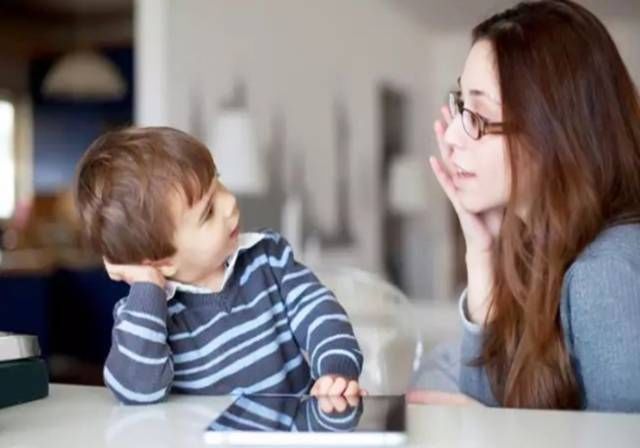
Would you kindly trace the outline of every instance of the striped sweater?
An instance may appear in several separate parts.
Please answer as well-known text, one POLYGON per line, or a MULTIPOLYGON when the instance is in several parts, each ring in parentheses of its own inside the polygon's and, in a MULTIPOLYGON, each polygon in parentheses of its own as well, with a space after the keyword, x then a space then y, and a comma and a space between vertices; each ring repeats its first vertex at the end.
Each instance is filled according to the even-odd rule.
POLYGON ((228 261, 222 290, 217 293, 202 290, 189 286, 172 284, 165 290, 152 283, 134 283, 127 297, 116 303, 111 348, 104 366, 104 381, 119 400, 128 404, 142 404, 163 401, 171 391, 189 394, 222 394, 307 393, 313 381, 323 375, 334 374, 357 380, 362 368, 363 358, 347 315, 330 290, 323 286, 310 270, 295 260, 291 248, 284 238, 273 232, 241 234, 239 249, 228 261))

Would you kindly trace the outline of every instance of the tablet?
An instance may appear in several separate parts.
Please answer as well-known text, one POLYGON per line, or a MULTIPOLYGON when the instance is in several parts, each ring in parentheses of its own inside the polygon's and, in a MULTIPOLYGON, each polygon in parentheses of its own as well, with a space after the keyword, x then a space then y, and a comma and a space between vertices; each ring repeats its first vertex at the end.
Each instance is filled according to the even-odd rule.
POLYGON ((369 396, 360 398, 295 396, 291 395, 263 395, 259 396, 240 396, 207 427, 204 437, 207 444, 228 444, 250 446, 354 446, 359 445, 396 446, 405 444, 407 440, 404 396, 369 396))

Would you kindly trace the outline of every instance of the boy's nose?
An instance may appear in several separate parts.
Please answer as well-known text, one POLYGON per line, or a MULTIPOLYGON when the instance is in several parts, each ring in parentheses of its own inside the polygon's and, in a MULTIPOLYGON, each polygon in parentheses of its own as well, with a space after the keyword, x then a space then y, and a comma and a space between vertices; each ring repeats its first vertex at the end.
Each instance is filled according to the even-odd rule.
POLYGON ((235 196, 230 192, 227 191, 227 194, 225 198, 225 216, 228 218, 232 217, 235 213, 237 209, 237 200, 235 196))

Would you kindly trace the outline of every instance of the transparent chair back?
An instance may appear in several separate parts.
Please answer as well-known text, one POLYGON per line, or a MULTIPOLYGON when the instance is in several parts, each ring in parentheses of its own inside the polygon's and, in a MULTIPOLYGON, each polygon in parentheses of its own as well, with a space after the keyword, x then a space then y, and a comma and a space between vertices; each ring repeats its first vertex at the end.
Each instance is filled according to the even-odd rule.
POLYGON ((422 340, 413 307, 405 294, 393 285, 374 274, 353 268, 314 266, 313 270, 322 282, 333 291, 338 300, 347 312, 361 347, 365 361, 360 381, 361 385, 371 394, 403 394, 409 389, 413 372, 418 368, 423 350, 422 340))

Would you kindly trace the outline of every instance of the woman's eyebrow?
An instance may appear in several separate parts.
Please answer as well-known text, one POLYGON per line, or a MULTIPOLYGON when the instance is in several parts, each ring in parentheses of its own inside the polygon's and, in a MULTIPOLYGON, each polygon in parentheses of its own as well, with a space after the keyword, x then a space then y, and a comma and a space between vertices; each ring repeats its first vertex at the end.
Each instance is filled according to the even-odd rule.
MULTIPOLYGON (((468 93, 472 96, 479 97, 483 97, 496 104, 497 105, 501 106, 501 102, 496 99, 492 96, 487 93, 487 92, 477 89, 470 89, 468 93)), ((462 89, 461 77, 458 77, 458 85, 460 89, 461 91, 462 89)))

